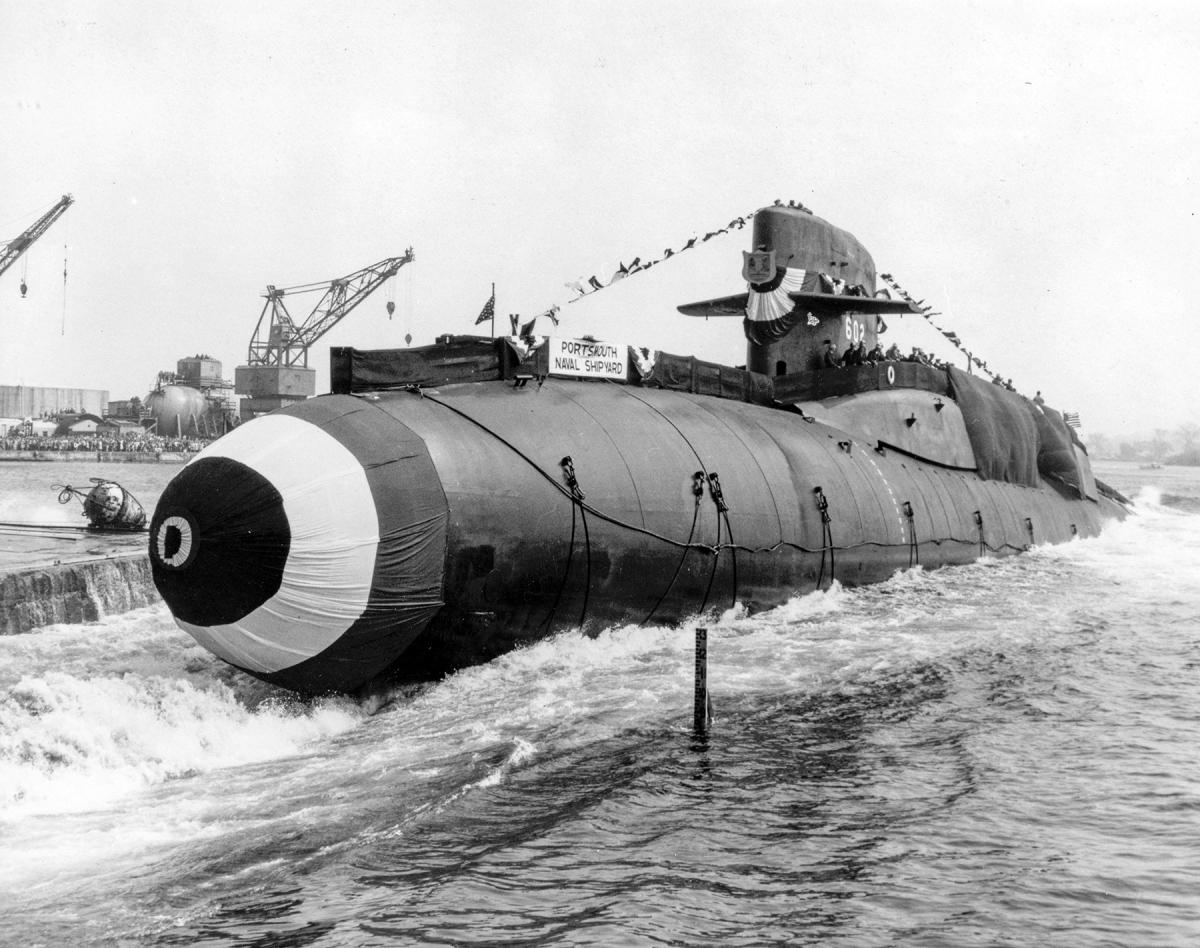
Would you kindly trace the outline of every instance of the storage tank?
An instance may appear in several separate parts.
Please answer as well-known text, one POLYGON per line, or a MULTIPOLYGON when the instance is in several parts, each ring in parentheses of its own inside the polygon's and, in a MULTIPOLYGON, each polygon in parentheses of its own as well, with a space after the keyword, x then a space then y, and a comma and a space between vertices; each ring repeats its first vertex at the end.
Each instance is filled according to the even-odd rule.
POLYGON ((203 418, 209 406, 203 394, 195 388, 179 385, 165 385, 149 394, 144 403, 157 424, 157 432, 164 436, 183 437, 200 433, 203 418))

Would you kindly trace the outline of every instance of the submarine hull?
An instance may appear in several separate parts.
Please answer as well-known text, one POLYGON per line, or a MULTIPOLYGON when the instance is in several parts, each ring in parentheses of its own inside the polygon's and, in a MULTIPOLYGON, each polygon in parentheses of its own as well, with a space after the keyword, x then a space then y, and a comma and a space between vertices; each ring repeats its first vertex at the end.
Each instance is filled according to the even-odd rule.
POLYGON ((938 567, 1097 534, 1105 520, 1125 514, 1119 503, 1053 479, 1018 485, 977 473, 958 406, 924 393, 891 407, 918 420, 899 431, 935 431, 931 459, 841 426, 834 404, 826 417, 690 393, 550 377, 542 384, 478 381, 361 397, 325 395, 243 425, 201 452, 167 487, 151 522, 151 561, 156 584, 180 625, 220 657, 260 678, 306 693, 355 690, 374 680, 431 679, 562 630, 635 622, 667 623, 737 602, 758 610, 837 582, 850 586, 878 582, 909 566, 938 567))

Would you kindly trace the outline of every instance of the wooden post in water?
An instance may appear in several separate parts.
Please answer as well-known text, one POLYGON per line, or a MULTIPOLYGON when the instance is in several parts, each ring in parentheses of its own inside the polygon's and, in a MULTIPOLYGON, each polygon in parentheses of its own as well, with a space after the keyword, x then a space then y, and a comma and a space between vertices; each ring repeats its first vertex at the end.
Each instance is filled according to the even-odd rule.
POLYGON ((707 628, 697 628, 695 638, 695 673, 694 696, 694 731, 698 734, 706 734, 711 718, 711 707, 708 694, 707 673, 707 628))

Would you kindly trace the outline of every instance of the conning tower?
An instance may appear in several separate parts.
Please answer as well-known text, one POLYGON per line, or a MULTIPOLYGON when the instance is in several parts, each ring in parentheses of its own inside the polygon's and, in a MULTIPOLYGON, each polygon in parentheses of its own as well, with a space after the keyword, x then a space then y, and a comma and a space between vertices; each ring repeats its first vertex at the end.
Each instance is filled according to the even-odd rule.
POLYGON ((876 295, 876 269, 870 253, 851 233, 836 227, 802 207, 776 205, 758 210, 754 216, 751 251, 743 251, 742 275, 749 285, 745 293, 678 307, 683 314, 695 316, 742 316, 747 342, 747 368, 773 377, 820 368, 827 338, 839 356, 860 340, 869 352, 885 327, 882 314, 914 312, 907 302, 876 295))

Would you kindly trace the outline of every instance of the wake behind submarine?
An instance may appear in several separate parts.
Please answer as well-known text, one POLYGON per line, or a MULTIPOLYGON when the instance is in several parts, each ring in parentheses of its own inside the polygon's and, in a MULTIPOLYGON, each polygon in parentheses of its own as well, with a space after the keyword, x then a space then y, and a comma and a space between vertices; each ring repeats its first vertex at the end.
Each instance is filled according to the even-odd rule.
POLYGON ((614 623, 667 623, 737 602, 758 611, 837 581, 848 586, 878 582, 910 566, 939 567, 1097 534, 1106 519, 1125 516, 1125 499, 1093 477, 1085 448, 1059 413, 956 368, 897 361, 834 368, 823 365, 824 340, 874 346, 887 314, 919 312, 910 301, 877 295, 874 261, 855 237, 800 208, 774 206, 753 215, 752 250, 743 254, 744 294, 679 307, 687 316, 741 316, 748 346, 745 369, 583 339, 544 338, 531 348, 517 339, 445 335, 432 346, 401 350, 331 350, 332 392, 243 424, 202 451, 166 486, 150 523, 153 580, 180 626, 220 658, 258 678, 304 693, 350 692, 376 681, 429 680, 565 629, 596 631, 614 623))

